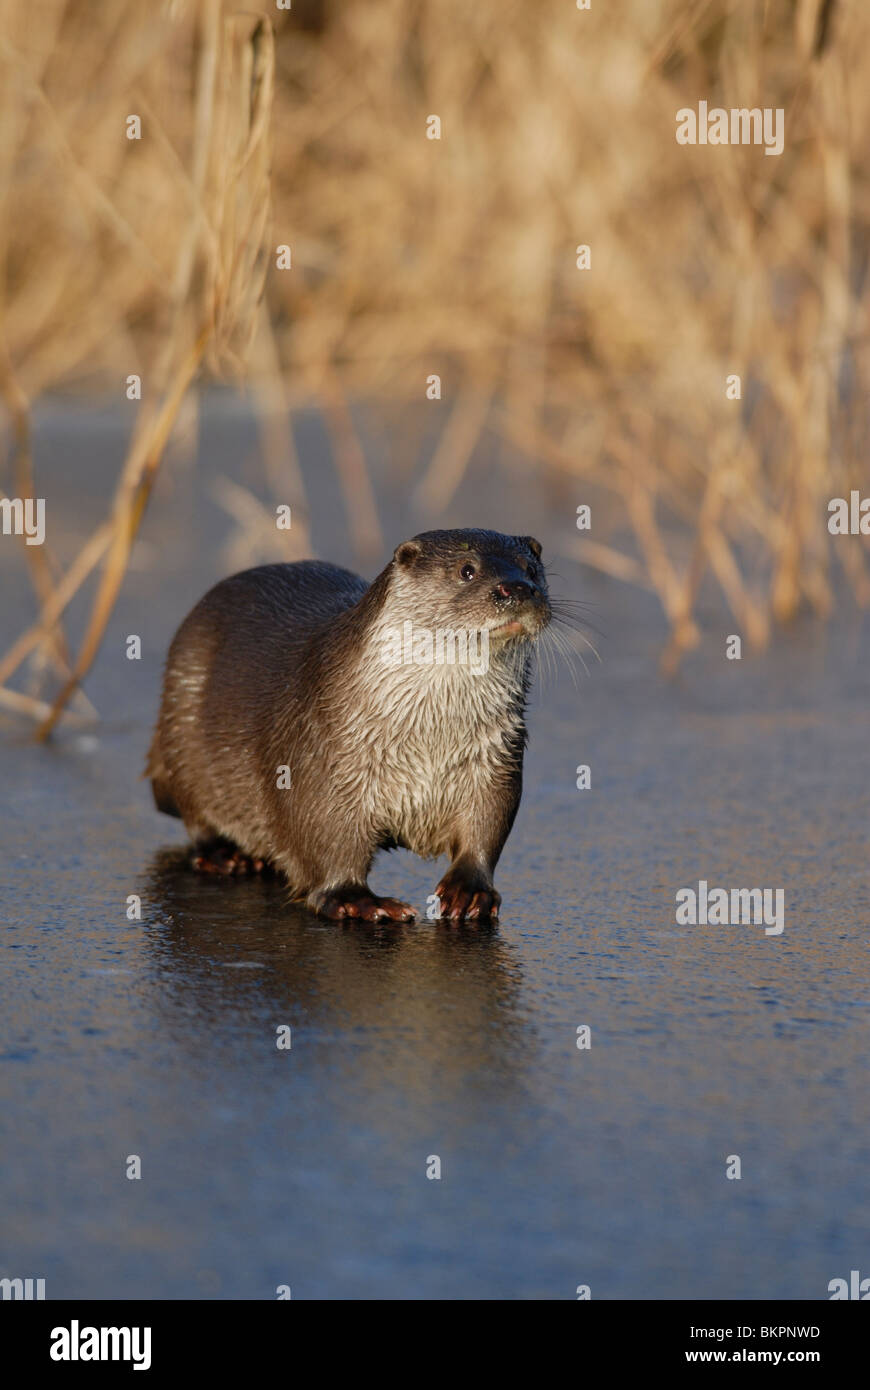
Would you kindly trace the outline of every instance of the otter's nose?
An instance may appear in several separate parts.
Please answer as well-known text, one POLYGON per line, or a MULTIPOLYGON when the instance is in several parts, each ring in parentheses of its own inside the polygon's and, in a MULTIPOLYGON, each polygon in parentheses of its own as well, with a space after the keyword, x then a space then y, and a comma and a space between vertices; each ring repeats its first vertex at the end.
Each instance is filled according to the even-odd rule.
POLYGON ((497 599, 506 600, 528 601, 538 596, 540 592, 535 585, 523 578, 509 581, 501 581, 495 586, 494 594, 497 599))

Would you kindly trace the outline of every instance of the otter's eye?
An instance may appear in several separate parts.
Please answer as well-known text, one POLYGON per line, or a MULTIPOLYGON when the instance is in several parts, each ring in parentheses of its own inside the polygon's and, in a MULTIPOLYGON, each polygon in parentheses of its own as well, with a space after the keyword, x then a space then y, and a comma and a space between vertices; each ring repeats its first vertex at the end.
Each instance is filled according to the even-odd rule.
POLYGON ((467 582, 473 579, 477 573, 474 565, 470 563, 465 563, 460 570, 460 577, 467 582))

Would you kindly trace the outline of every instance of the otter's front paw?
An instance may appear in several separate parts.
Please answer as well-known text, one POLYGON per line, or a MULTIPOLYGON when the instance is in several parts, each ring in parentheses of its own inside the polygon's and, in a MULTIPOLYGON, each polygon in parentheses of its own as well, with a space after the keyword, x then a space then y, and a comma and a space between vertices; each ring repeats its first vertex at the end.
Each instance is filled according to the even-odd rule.
POLYGON ((413 908, 395 899, 377 897, 365 889, 346 888, 322 895, 316 903, 316 910, 322 915, 334 920, 347 918, 373 922, 387 921, 402 922, 414 921, 416 914, 413 908))
POLYGON ((435 891, 440 901, 442 918, 459 921, 466 920, 487 921, 498 918, 501 897, 494 888, 484 889, 477 888, 460 880, 451 880, 448 875, 438 886, 435 891))

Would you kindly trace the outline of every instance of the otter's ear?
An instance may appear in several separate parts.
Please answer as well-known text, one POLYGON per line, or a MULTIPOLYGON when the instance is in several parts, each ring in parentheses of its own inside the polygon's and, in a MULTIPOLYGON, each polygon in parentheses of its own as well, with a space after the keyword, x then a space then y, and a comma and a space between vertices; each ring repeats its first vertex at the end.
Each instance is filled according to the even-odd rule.
POLYGON ((532 537, 525 537, 524 540, 526 544, 536 558, 540 559, 542 552, 542 548, 541 543, 532 537))
POLYGON ((422 552, 422 547, 416 540, 409 540, 400 544, 396 549, 394 553, 394 559, 395 563, 401 566, 408 566, 414 563, 422 552))

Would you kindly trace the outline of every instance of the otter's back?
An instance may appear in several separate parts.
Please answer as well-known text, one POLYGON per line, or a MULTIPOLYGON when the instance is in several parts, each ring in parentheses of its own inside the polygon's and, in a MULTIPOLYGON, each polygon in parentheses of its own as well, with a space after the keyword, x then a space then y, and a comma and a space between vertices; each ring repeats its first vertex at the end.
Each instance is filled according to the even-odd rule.
POLYGON ((293 633, 308 634, 316 627, 357 602, 369 587, 365 581, 351 571, 318 560, 264 565, 241 572, 219 582, 200 600, 179 630, 179 637, 192 621, 207 615, 209 622, 221 626, 244 612, 252 622, 287 623, 293 633))
POLYGON ((314 561, 258 566, 218 582, 193 608, 176 633, 168 653, 159 719, 146 766, 160 810, 185 814, 184 801, 193 800, 193 779, 207 778, 208 752, 232 739, 237 750, 251 749, 269 706, 286 690, 288 674, 295 668, 313 635, 340 613, 355 605, 369 588, 363 579, 338 566, 314 561))

